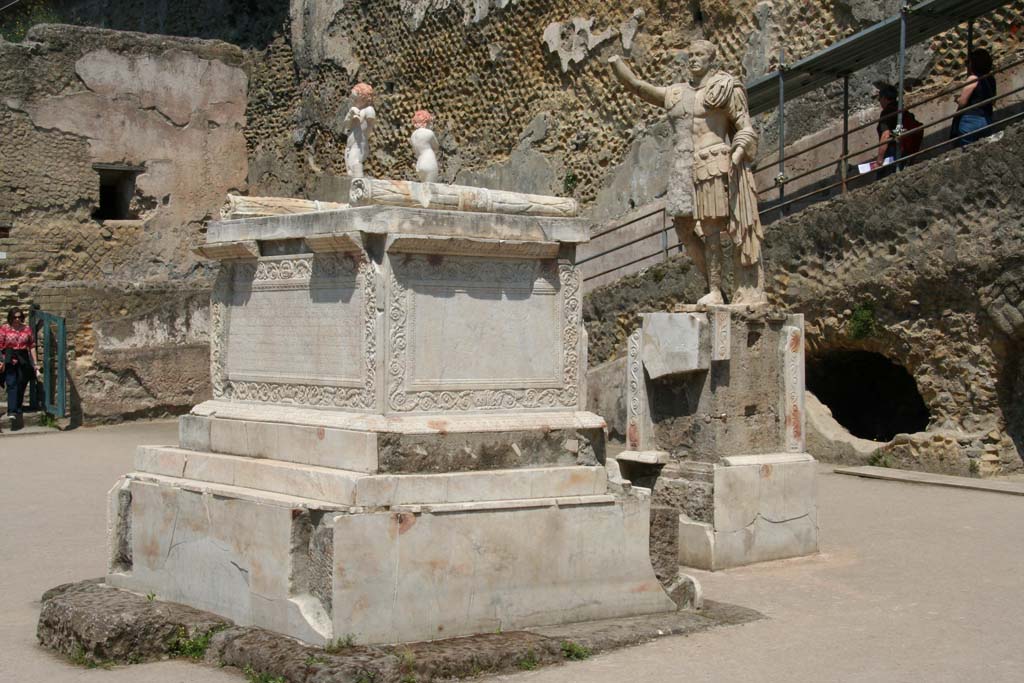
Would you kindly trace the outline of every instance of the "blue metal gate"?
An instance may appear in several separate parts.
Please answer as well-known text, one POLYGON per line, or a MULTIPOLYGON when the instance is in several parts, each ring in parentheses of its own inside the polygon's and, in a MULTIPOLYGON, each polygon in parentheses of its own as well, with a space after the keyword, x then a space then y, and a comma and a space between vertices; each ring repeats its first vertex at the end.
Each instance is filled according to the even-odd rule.
POLYGON ((50 313, 35 310, 32 311, 30 324, 36 335, 37 343, 37 359, 41 359, 43 372, 41 380, 43 397, 42 406, 47 414, 60 418, 67 416, 66 384, 67 374, 67 353, 66 324, 64 318, 50 313))

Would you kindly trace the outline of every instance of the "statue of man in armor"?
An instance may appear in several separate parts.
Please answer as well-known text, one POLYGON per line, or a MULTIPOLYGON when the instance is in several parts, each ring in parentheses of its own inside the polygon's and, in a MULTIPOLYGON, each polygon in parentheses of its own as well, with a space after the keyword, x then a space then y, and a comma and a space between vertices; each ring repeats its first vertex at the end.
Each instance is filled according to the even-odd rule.
POLYGON ((609 60, 614 74, 632 93, 652 104, 666 109, 673 132, 674 158, 669 182, 668 209, 681 243, 696 266, 707 278, 708 292, 698 304, 722 304, 722 233, 733 241, 735 290, 730 302, 734 304, 756 304, 765 302, 761 245, 764 235, 758 212, 756 189, 750 165, 755 158, 758 138, 750 120, 745 89, 739 80, 716 68, 717 48, 710 42, 701 40, 693 43, 688 50, 689 81, 661 87, 642 81, 617 55, 609 60))

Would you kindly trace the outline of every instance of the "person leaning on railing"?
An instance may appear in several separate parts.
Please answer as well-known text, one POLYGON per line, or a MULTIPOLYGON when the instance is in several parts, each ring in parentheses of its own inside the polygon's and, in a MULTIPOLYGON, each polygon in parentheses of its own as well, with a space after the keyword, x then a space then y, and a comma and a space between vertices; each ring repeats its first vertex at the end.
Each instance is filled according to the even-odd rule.
POLYGON ((954 119, 954 128, 952 137, 963 136, 959 145, 964 146, 979 139, 982 133, 972 134, 992 124, 994 115, 994 104, 990 101, 980 106, 974 106, 996 97, 997 89, 995 77, 991 74, 993 65, 991 55, 987 50, 979 48, 972 51, 969 56, 968 67, 970 74, 967 84, 955 98, 959 110, 967 110, 954 119))
POLYGON ((22 405, 26 388, 36 377, 35 339, 32 330, 25 322, 24 312, 12 307, 8 312, 6 324, 0 326, 0 383, 6 385, 7 395, 7 415, 12 431, 23 427, 22 405))

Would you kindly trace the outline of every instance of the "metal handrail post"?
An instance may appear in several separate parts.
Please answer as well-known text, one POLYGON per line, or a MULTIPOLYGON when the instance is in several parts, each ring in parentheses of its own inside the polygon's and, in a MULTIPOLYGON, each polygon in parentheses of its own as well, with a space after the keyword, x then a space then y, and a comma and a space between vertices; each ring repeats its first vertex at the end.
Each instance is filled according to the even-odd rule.
MULTIPOLYGON (((781 207, 785 202, 785 153, 785 83, 784 79, 785 69, 785 54, 784 47, 780 46, 779 81, 778 135, 778 175, 776 179, 779 190, 779 202, 781 207)), ((784 207, 780 212, 780 216, 785 214, 784 207)))
POLYGON ((968 21, 967 32, 967 47, 968 63, 969 61, 970 55, 973 50, 974 34, 974 20, 973 18, 968 21))
POLYGON ((662 224, 661 239, 663 259, 665 261, 669 261, 668 248, 668 235, 667 212, 662 212, 662 224))
POLYGON ((896 141, 896 171, 899 172, 900 168, 901 151, 900 138, 904 132, 903 122, 904 116, 904 96, 906 61, 907 30, 910 8, 908 1, 904 0, 901 8, 900 21, 899 76, 898 89, 897 93, 898 99, 897 125, 894 134, 896 141))
POLYGON ((849 152, 849 94, 850 76, 847 72, 843 77, 843 124, 842 147, 842 158, 840 166, 842 185, 841 191, 844 195, 847 191, 848 169, 849 164, 848 160, 849 152))

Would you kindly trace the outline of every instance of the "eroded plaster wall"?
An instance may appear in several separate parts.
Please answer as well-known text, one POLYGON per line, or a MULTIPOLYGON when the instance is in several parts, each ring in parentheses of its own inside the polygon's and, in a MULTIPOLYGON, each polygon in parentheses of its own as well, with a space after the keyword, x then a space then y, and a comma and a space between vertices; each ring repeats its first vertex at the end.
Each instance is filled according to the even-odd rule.
POLYGON ((182 411, 209 392, 206 305, 213 272, 190 249, 202 239, 207 219, 217 214, 227 192, 246 190, 245 110, 248 86, 241 49, 224 43, 62 26, 39 26, 19 45, 0 41, 0 159, 0 222, 10 225, 10 236, 0 240, 6 258, 0 262, 0 307, 36 305, 69 318, 70 390, 77 417, 91 420, 182 411), (129 216, 124 220, 100 220, 93 217, 101 199, 98 167, 136 170, 129 216))

